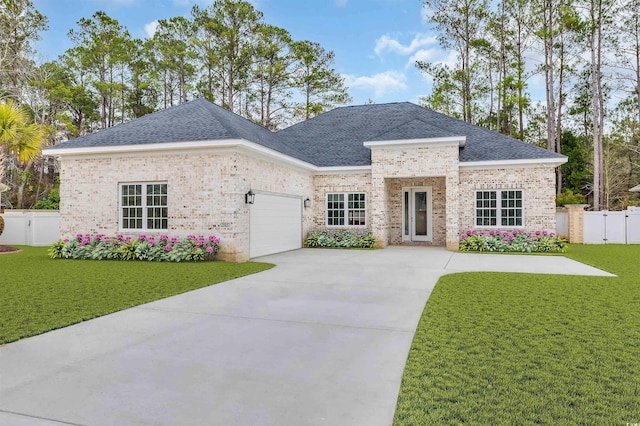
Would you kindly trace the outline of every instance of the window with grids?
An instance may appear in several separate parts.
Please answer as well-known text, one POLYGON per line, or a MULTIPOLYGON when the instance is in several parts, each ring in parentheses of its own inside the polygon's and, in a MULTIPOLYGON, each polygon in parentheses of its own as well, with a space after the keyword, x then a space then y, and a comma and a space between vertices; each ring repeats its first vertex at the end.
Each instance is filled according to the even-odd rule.
POLYGON ((365 193, 331 193, 327 195, 327 226, 350 226, 359 227, 366 226, 366 197, 365 193))
POLYGON ((136 183, 134 184, 121 184, 121 228, 135 230, 163 230, 168 229, 167 183, 136 183))
POLYGON ((523 226, 523 190, 502 190, 498 191, 476 191, 476 217, 475 224, 479 227, 519 227, 523 226))

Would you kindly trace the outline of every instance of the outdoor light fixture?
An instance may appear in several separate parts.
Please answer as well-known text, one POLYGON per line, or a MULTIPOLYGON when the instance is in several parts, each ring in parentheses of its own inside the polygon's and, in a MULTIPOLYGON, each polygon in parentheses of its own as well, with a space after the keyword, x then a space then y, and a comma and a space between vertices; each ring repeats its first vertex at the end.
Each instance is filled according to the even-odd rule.
POLYGON ((255 193, 251 190, 249 190, 245 195, 245 203, 248 204, 254 204, 255 198, 255 193))
POLYGON ((308 198, 307 197, 304 201, 304 207, 306 208, 310 207, 311 203, 311 200, 308 198))

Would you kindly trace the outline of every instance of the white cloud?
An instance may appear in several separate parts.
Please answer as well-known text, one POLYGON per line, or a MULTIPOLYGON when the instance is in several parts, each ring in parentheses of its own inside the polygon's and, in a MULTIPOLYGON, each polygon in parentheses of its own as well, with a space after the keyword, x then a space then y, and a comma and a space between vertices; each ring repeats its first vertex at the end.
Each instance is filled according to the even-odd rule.
POLYGON ((334 0, 336 7, 343 8, 347 6, 348 0, 334 0))
POLYGON ((406 76, 400 72, 391 70, 369 76, 365 76, 343 75, 347 86, 355 88, 373 88, 376 97, 382 96, 387 93, 398 90, 403 90, 407 89, 406 76))
POLYGON ((436 37, 431 35, 418 33, 408 45, 404 45, 387 34, 382 36, 376 40, 374 51, 377 56, 381 56, 384 52, 390 52, 402 55, 410 55, 422 47, 429 46, 437 42, 436 37))
POLYGON ((431 48, 429 49, 421 49, 417 51, 409 58, 407 64, 404 66, 407 67, 414 66, 415 62, 418 61, 427 62, 431 62, 442 54, 442 50, 437 48, 431 48))
POLYGON ((144 25, 144 30, 148 38, 152 38, 154 35, 156 31, 159 24, 157 20, 148 23, 144 25))

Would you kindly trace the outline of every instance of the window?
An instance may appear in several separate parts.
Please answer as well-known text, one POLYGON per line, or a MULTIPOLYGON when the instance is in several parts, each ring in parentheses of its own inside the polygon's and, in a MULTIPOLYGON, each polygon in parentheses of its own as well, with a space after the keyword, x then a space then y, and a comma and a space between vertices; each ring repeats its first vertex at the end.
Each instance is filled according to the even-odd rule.
POLYGON ((167 189, 167 183, 137 183, 133 184, 121 184, 121 229, 126 230, 164 230, 168 229, 167 189))
POLYGON ((327 226, 355 226, 357 227, 366 226, 366 197, 365 193, 331 193, 327 195, 327 226))
POLYGON ((497 191, 476 191, 476 217, 475 224, 479 227, 519 227, 523 226, 523 190, 501 190, 497 191))

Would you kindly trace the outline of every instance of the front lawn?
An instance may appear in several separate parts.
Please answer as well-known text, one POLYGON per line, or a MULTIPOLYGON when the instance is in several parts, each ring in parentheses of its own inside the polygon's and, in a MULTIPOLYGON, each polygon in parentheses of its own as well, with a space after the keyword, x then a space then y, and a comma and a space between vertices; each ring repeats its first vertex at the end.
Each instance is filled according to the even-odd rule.
POLYGON ((6 343, 55 329, 141 304, 272 268, 271 264, 251 262, 243 263, 212 262, 182 263, 129 261, 53 260, 47 257, 47 248, 22 247, 22 253, 0 255, 0 344, 6 343))
POLYGON ((393 425, 490 424, 494 425, 529 424, 594 424, 621 425, 640 422, 640 246, 580 246, 572 245, 567 256, 616 274, 618 278, 498 273, 468 273, 449 275, 440 279, 426 305, 413 342, 404 374, 393 425))

